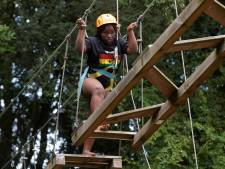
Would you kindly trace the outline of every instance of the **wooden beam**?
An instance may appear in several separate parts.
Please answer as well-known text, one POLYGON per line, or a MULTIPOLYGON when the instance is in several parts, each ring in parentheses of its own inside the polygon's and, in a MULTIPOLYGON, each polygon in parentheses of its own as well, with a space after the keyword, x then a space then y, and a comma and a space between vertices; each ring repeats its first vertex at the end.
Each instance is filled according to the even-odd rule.
POLYGON ((225 6, 221 3, 220 2, 215 0, 215 2, 207 8, 208 9, 204 12, 208 15, 214 19, 222 25, 225 26, 225 6))
POLYGON ((76 167, 95 168, 107 168, 112 169, 108 166, 113 166, 112 164, 114 163, 114 166, 118 166, 114 169, 123 169, 122 168, 122 161, 120 156, 90 156, 75 154, 57 154, 49 163, 47 167, 47 169, 61 169, 67 167, 76 167), (119 168, 120 165, 121 167, 121 168, 119 168))
POLYGON ((177 91, 178 87, 165 75, 155 66, 152 67, 152 68, 145 72, 144 77, 147 80, 159 90, 162 94, 164 96, 167 98, 171 96, 171 94, 177 91))
POLYGON ((105 131, 96 130, 91 137, 94 138, 102 138, 107 139, 122 140, 133 141, 134 135, 137 133, 135 132, 118 131, 113 131, 109 130, 105 131))
POLYGON ((214 48, 218 46, 225 38, 225 35, 221 35, 217 36, 213 36, 201 38, 192 39, 186 40, 176 41, 173 45, 167 52, 176 52, 180 51, 197 49, 210 48, 214 48))
POLYGON ((222 63, 223 63, 225 55, 225 41, 219 48, 211 53, 204 61, 200 66, 199 65, 193 74, 188 78, 186 82, 184 82, 178 90, 178 92, 173 95, 161 108, 155 115, 152 121, 150 120, 143 126, 139 132, 135 135, 134 140, 132 147, 135 149, 139 148, 163 123, 169 117, 176 111, 177 107, 185 103, 187 98, 191 96, 197 88, 217 70, 222 63))
MULTIPOLYGON (((214 36, 199 38, 184 40, 180 40, 175 42, 170 48, 165 51, 167 53, 178 52, 188 50, 200 49, 209 48, 214 48, 218 46, 225 38, 225 35, 220 35, 218 36, 214 36)), ((141 54, 133 63, 133 66, 139 59, 140 61, 141 56, 141 54)), ((153 45, 149 45, 149 48, 152 48, 153 45)))
POLYGON ((218 50, 216 50, 209 55, 200 66, 199 65, 193 74, 188 78, 186 82, 181 85, 177 93, 170 98, 170 100, 172 100, 174 104, 178 105, 182 103, 192 94, 194 90, 198 87, 215 72, 215 70, 219 68, 219 67, 223 62, 223 61, 225 54, 225 43, 223 43, 218 50))
POLYGON ((156 104, 158 105, 148 106, 143 108, 139 108, 137 109, 124 112, 120 113, 113 114, 108 116, 106 120, 106 122, 110 124, 111 123, 117 123, 122 121, 126 121, 126 120, 138 118, 145 117, 149 117, 153 115, 156 111, 158 111, 163 104, 156 104))
POLYGON ((152 48, 148 48, 143 52, 142 57, 134 66, 128 73, 123 80, 119 82, 119 83, 104 101, 100 107, 94 112, 89 117, 84 124, 77 130, 76 134, 72 136, 72 144, 77 146, 82 144, 94 131, 106 118, 121 101, 128 93, 133 87, 135 85, 139 82, 145 72, 155 64, 162 56, 172 45, 192 24, 203 12, 207 7, 213 3, 213 0, 192 0, 191 2, 179 16, 157 40, 154 44, 152 48))

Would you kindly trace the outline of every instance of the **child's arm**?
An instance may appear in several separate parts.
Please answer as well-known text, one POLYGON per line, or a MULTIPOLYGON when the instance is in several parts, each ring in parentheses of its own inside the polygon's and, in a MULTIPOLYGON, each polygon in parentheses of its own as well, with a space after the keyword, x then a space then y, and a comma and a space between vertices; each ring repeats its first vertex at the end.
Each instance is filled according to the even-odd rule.
POLYGON ((80 19, 78 19, 76 23, 77 23, 79 29, 78 32, 76 40, 75 45, 76 50, 81 53, 82 51, 83 50, 84 50, 85 53, 86 51, 85 36, 85 28, 86 26, 84 20, 83 21, 80 17, 80 19), (84 44, 84 48, 83 48, 83 44, 84 44))
POLYGON ((135 23, 132 23, 127 27, 128 43, 127 53, 129 54, 133 54, 138 52, 138 46, 137 42, 133 29, 134 29, 138 26, 137 23, 138 22, 133 22, 135 23))

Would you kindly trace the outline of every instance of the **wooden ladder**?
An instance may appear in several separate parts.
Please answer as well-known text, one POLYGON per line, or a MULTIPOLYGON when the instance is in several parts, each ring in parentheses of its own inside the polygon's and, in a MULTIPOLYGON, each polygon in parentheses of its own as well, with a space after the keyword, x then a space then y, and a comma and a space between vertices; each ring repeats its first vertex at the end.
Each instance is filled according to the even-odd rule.
POLYGON ((223 63, 225 55, 225 35, 177 41, 201 15, 205 14, 211 17, 225 27, 225 6, 216 0, 192 0, 183 11, 161 35, 155 42, 154 44, 148 46, 133 64, 132 68, 107 97, 102 104, 86 121, 72 136, 72 141, 73 145, 78 146, 82 144, 88 137, 106 138, 115 139, 128 140, 132 141, 132 148, 136 149, 140 148, 145 141, 152 136, 155 131, 176 111, 178 107, 186 103, 187 98, 191 96, 199 86, 213 74, 220 66, 223 63), (169 53, 204 48, 215 48, 215 50, 202 62, 185 82, 179 87, 178 87, 165 75, 155 65, 162 57, 169 53), (115 108, 137 83, 141 81, 142 78, 146 79, 158 89, 167 100, 164 103, 110 115, 115 108), (96 131, 96 129, 102 122, 115 123, 134 118, 147 117, 151 117, 138 132, 116 131, 96 131))

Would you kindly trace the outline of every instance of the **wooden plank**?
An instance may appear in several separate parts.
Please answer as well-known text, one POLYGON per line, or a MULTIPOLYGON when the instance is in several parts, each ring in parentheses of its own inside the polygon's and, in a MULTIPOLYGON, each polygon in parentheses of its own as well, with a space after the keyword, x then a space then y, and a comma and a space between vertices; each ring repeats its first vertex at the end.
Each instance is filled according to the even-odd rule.
POLYGON ((225 38, 225 35, 221 35, 217 36, 213 36, 201 38, 192 39, 186 40, 176 41, 173 45, 167 52, 175 52, 189 50, 197 49, 210 48, 214 48, 218 46, 225 38))
POLYGON ((225 51, 225 44, 224 42, 218 50, 216 50, 209 55, 200 66, 198 66, 194 73, 190 76, 184 84, 182 84, 177 93, 170 98, 174 103, 174 104, 178 105, 185 101, 195 89, 201 85, 205 80, 209 78, 210 74, 211 76, 215 70, 219 68, 219 67, 223 62, 224 55, 225 51))
POLYGON ((178 92, 171 97, 169 101, 168 99, 166 102, 156 114, 151 122, 151 120, 150 120, 143 126, 139 132, 135 135, 134 140, 132 147, 135 149, 139 148, 152 134, 162 125, 165 120, 169 117, 176 111, 177 107, 185 103, 187 98, 191 96, 197 88, 217 70, 222 63, 223 63, 225 55, 225 41, 220 47, 219 49, 212 52, 204 61, 200 66, 199 65, 193 74, 188 78, 186 82, 184 82, 178 90, 178 92))
POLYGON ((135 132, 119 131, 114 131, 110 130, 104 131, 96 130, 92 135, 91 137, 94 138, 102 138, 107 139, 122 140, 133 141, 134 135, 137 133, 135 132))
POLYGON ((150 68, 160 59, 167 49, 171 47, 174 42, 181 36, 203 12, 207 7, 213 3, 213 0, 192 0, 191 2, 179 16, 157 40, 154 44, 152 48, 148 48, 143 52, 142 57, 134 66, 128 73, 125 77, 114 89, 108 96, 99 108, 93 113, 89 117, 84 124, 77 131, 72 137, 72 144, 77 146, 82 144, 94 131, 106 118, 121 101, 128 93, 132 89, 134 85, 138 83, 143 76, 143 73, 150 68))
POLYGON ((122 121, 126 121, 126 120, 138 118, 145 117, 149 117, 153 115, 156 111, 158 111, 163 104, 156 104, 158 105, 148 106, 143 108, 139 108, 134 110, 127 111, 120 113, 113 114, 108 116, 106 120, 106 122, 110 124, 113 123, 117 123, 122 121))
MULTIPOLYGON (((167 53, 178 52, 188 50, 200 49, 209 48, 214 48, 218 46, 225 38, 225 35, 220 35, 218 36, 214 36, 199 38, 184 40, 180 40, 175 42, 170 48, 165 51, 167 53)), ((133 66, 139 59, 140 61, 141 56, 141 54, 133 63, 133 66)), ((149 49, 150 48, 154 45, 149 45, 149 49)))
POLYGON ((90 156, 75 154, 57 154, 50 162, 47 167, 47 169, 61 169, 65 167, 76 167, 95 168, 100 168, 104 167, 105 168, 111 166, 114 160, 117 162, 117 166, 121 165, 122 167, 122 161, 120 156, 104 156, 106 155, 100 156, 90 156), (120 161, 121 163, 121 164, 119 163, 120 161))
POLYGON ((215 1, 215 3, 214 3, 208 8, 206 8, 208 9, 204 12, 218 22, 222 25, 225 26, 225 6, 221 3, 219 1, 215 1))
POLYGON ((152 68, 145 72, 144 77, 147 80, 159 90, 162 94, 164 96, 167 98, 171 96, 171 94, 177 91, 178 87, 165 75, 155 66, 152 67, 152 68))

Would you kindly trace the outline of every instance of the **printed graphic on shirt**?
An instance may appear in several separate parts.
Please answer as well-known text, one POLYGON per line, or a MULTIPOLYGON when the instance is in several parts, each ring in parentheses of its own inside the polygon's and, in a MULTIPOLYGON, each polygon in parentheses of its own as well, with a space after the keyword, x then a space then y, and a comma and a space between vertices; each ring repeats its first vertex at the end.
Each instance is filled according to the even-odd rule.
MULTIPOLYGON (((116 62, 115 55, 114 57, 114 52, 111 52, 105 51, 105 53, 99 54, 99 65, 102 67, 114 66, 114 65, 116 62)), ((121 63, 120 62, 120 57, 118 57, 117 64, 121 63)))

